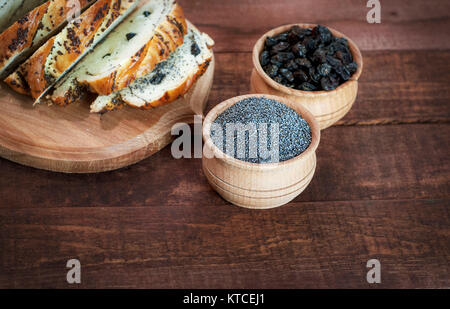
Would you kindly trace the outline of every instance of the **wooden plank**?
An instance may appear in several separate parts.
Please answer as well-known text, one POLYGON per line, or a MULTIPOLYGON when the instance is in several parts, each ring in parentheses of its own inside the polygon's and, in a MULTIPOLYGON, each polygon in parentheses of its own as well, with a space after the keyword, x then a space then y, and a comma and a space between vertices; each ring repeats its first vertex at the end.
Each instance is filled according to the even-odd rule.
POLYGON ((324 131, 318 153, 318 168, 314 179, 305 192, 290 205, 269 211, 257 212, 231 206, 212 191, 202 173, 200 159, 173 160, 169 148, 138 164, 115 172, 89 175, 67 175, 36 170, 0 159, 0 287, 69 287, 65 281, 67 259, 80 258, 82 265, 82 287, 195 288, 371 288, 365 281, 367 259, 378 258, 382 264, 382 288, 426 288, 450 286, 449 251, 450 159, 448 155, 450 136, 449 90, 450 4, 447 0, 405 2, 400 0, 382 1, 382 25, 367 25, 365 1, 354 0, 334 1, 321 0, 305 1, 180 0, 189 19, 217 39, 218 67, 209 108, 231 96, 248 93, 251 64, 250 51, 257 38, 271 28, 291 22, 318 22, 337 28, 354 39, 364 51, 365 67, 355 108, 335 127, 324 131), (378 126, 355 126, 355 124, 384 124, 400 125, 378 126))
POLYGON ((265 0, 252 1, 232 0, 179 0, 187 17, 202 30, 210 34, 216 41, 216 51, 250 51, 258 38, 266 32, 278 26, 293 23, 320 23, 334 28, 344 33, 354 40, 362 50, 445 49, 450 49, 450 19, 448 15, 450 8, 450 2, 445 0, 431 1, 410 1, 406 4, 401 0, 382 1, 381 12, 381 24, 369 24, 365 18, 370 8, 366 7, 367 1, 353 0, 338 1, 318 0, 281 0, 277 1, 265 0))
MULTIPOLYGON (((296 201, 310 202, 319 201, 400 199, 430 199, 449 198, 450 160, 448 153, 450 137, 450 124, 418 124, 412 125, 331 127, 323 132, 318 150, 318 160, 316 173, 310 185, 296 201)), ((46 208, 93 206, 158 206, 221 205, 226 204, 209 186, 202 172, 200 159, 186 159, 176 160, 172 158, 169 146, 162 151, 136 165, 118 171, 91 175, 67 175, 43 171, 25 167, 0 159, 0 169, 2 173, 0 180, 0 207, 12 209, 39 207, 46 208)))
POLYGON ((148 207, 30 209, 0 210, 0 222, 2 226, 0 260, 0 288, 70 287, 65 280, 67 259, 78 258, 82 265, 82 287, 97 288, 137 287, 144 288, 358 288, 370 287, 366 280, 366 262, 373 258, 379 259, 382 266, 382 284, 377 287, 392 288, 428 288, 449 286, 450 216, 448 207, 450 199, 442 200, 373 201, 300 203, 272 210, 256 212, 226 205, 184 205, 169 207, 152 205, 148 207))
POLYGON ((365 53, 364 71, 359 84, 359 91, 357 101, 350 113, 337 124, 360 124, 403 123, 450 122, 450 88, 448 84, 450 77, 450 52, 432 51, 419 51, 389 52, 382 51, 365 53))
MULTIPOLYGON (((362 124, 444 122, 450 122, 450 88, 448 84, 450 77, 450 51, 399 51, 395 52, 377 51, 363 53, 364 61, 364 68, 359 85, 359 91, 356 103, 350 112, 339 124, 362 124)), ((250 53, 226 53, 217 55, 217 67, 213 89, 210 99, 210 108, 219 103, 231 97, 249 93, 249 86, 250 74, 253 66, 250 53)))
POLYGON ((310 189, 300 198, 306 201, 335 200, 423 199, 445 197, 450 197, 450 159, 448 155, 450 136, 450 124, 434 125, 367 126, 361 127, 336 127, 322 133, 318 154, 318 169, 310 189))

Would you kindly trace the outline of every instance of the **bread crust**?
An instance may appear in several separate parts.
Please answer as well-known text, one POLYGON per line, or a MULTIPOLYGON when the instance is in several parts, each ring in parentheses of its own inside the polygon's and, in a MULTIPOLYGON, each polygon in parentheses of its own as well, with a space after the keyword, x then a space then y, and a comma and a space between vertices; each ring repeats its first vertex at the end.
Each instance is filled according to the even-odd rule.
POLYGON ((7 77, 4 81, 11 89, 20 94, 31 96, 31 92, 28 84, 26 80, 26 77, 28 69, 24 66, 19 66, 12 74, 7 77))
MULTIPOLYGON (((48 38, 48 37, 61 28, 66 24, 66 18, 72 9, 67 4, 67 0, 53 0, 45 3, 31 11, 0 34, 0 42, 3 42, 0 46, 0 78, 4 78, 12 71, 11 68, 18 64, 22 58, 30 55, 34 50, 42 45, 48 38)), ((83 9, 94 0, 80 0, 80 8, 83 9)))
POLYGON ((213 57, 209 57, 204 63, 200 64, 196 73, 192 75, 186 77, 183 83, 180 84, 177 88, 166 91, 164 95, 161 98, 151 102, 146 102, 144 106, 139 107, 134 105, 130 102, 124 102, 132 107, 136 107, 143 110, 146 110, 168 104, 178 99, 186 94, 200 77, 205 73, 213 57))
MULTIPOLYGON (((81 82, 84 86, 88 87, 91 92, 101 95, 108 95, 114 92, 125 88, 138 78, 145 75, 153 70, 158 63, 167 59, 174 50, 183 43, 183 38, 187 31, 187 26, 182 9, 177 3, 167 17, 163 22, 156 27, 154 37, 137 52, 133 58, 129 59, 126 64, 115 70, 108 75, 102 77, 94 78, 81 82)), ((51 98, 58 105, 62 100, 59 98, 51 98)))
POLYGON ((0 36, 0 42, 2 42, 2 46, 0 48, 0 65, 3 69, 12 58, 23 50, 30 47, 32 44, 34 36, 39 26, 41 20, 48 8, 49 3, 46 3, 35 9, 20 20, 16 22, 2 33, 0 36))
MULTIPOLYGON (((146 110, 168 104, 184 96, 207 70, 213 58, 212 52, 211 55, 198 65, 198 69, 194 72, 186 76, 182 82, 175 88, 167 90, 164 94, 154 101, 148 102, 142 105, 143 98, 138 97, 138 101, 133 102, 129 97, 122 97, 119 91, 114 97, 104 97, 104 99, 109 101, 104 102, 101 111, 94 107, 95 101, 91 107, 91 113, 104 113, 120 109, 127 105, 139 109, 146 110)), ((206 45, 208 49, 212 49, 214 42, 208 35, 203 33, 203 36, 206 41, 206 45)), ((198 32, 201 32, 196 28, 191 23, 187 22, 189 28, 193 29, 198 32)))
POLYGON ((161 98, 151 102, 147 102, 142 106, 137 106, 132 102, 128 100, 124 100, 119 94, 110 101, 104 107, 101 111, 92 112, 101 114, 113 111, 122 109, 125 105, 143 110, 147 110, 161 106, 169 104, 185 95, 202 75, 206 72, 212 59, 212 56, 199 66, 199 68, 195 74, 186 77, 186 78, 177 88, 166 91, 161 98))
POLYGON ((43 4, 48 0, 0 0, 0 32, 4 31, 16 22, 16 21, 24 16, 34 9, 43 4))

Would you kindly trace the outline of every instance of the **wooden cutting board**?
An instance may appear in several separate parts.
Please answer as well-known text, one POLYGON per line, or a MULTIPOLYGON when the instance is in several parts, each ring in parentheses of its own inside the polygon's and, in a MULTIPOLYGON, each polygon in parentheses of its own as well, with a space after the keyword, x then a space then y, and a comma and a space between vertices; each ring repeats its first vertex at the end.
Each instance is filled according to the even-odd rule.
POLYGON ((168 105, 145 111, 129 108, 100 115, 90 113, 87 101, 61 108, 56 106, 39 106, 34 108, 30 98, 15 93, 4 84, 0 84, 0 104, 2 108, 0 115, 0 156, 24 165, 47 170, 70 173, 90 173, 114 170, 139 162, 165 147, 172 141, 171 130, 174 124, 180 122, 193 123, 195 113, 202 115, 212 86, 215 64, 214 57, 207 71, 184 97, 168 105))

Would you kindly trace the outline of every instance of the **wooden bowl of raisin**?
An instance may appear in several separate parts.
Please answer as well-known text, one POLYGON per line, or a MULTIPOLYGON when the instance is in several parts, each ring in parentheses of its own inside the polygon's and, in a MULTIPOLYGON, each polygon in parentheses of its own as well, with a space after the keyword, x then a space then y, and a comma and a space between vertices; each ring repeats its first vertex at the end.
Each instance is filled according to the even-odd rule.
POLYGON ((360 50, 353 41, 336 30, 319 25, 311 24, 294 24, 279 27, 264 34, 257 42, 253 51, 253 58, 254 68, 251 78, 251 92, 268 94, 280 96, 303 105, 313 114, 319 123, 321 129, 328 128, 345 116, 352 107, 356 99, 358 88, 358 80, 363 70, 363 62, 360 50))

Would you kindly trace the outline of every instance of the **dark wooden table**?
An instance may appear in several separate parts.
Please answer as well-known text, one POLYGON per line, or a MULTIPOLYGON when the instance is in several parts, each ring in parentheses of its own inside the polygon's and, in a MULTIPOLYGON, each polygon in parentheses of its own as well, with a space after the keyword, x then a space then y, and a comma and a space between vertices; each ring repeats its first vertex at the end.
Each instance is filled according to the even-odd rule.
POLYGON ((180 0, 189 19, 216 40, 217 71, 208 109, 229 97, 248 93, 251 65, 251 49, 258 37, 270 29, 283 24, 298 22, 322 23, 338 29, 356 41, 362 50, 365 63, 357 101, 351 112, 336 126, 324 131, 318 151, 318 168, 311 184, 302 195, 286 206, 269 211, 253 211, 231 206, 211 190, 202 172, 200 159, 174 160, 168 148, 136 165, 114 172, 90 175, 66 175, 33 169, 0 159, 0 287, 11 288, 52 287, 67 288, 66 261, 77 257, 82 263, 82 284, 75 287, 204 288, 410 288, 450 287, 450 85, 450 2, 446 0, 426 1, 382 1, 382 24, 367 24, 366 1, 284 0, 180 0), (366 262, 374 257, 381 261, 382 284, 370 286, 366 281, 366 262))

